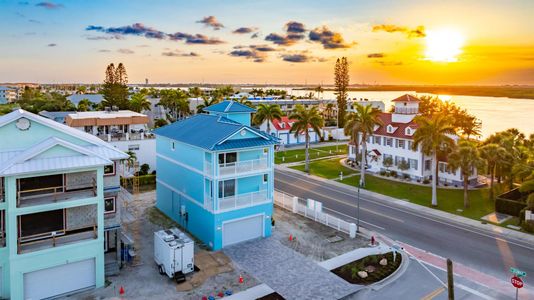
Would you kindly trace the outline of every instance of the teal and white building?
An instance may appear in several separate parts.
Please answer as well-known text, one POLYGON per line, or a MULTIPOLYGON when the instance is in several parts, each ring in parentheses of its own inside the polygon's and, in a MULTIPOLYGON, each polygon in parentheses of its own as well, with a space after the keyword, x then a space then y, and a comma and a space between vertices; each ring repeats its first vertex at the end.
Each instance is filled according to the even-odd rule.
POLYGON ((0 117, 0 298, 19 299, 39 299, 60 296, 104 285, 105 270, 110 266, 117 268, 120 258, 120 213, 118 198, 121 191, 118 168, 119 162, 129 156, 96 137, 23 110, 17 110, 0 117))
POLYGON ((209 114, 198 114, 187 119, 156 129, 157 177, 157 207, 167 215, 185 228, 212 249, 217 250, 229 245, 252 239, 270 236, 273 207, 274 175, 274 147, 278 142, 276 138, 251 127, 251 114, 256 110, 233 101, 224 101, 203 109, 209 114))

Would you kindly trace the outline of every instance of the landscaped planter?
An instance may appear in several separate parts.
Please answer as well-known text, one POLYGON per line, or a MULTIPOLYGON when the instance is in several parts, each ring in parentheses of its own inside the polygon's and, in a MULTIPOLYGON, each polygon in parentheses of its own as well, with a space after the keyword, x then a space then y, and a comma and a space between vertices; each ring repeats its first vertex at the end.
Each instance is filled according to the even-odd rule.
POLYGON ((332 270, 332 272, 346 281, 353 284, 368 285, 381 281, 391 275, 400 267, 402 260, 402 256, 399 252, 396 255, 395 261, 393 261, 393 252, 389 252, 385 254, 371 255, 344 265, 332 270), (388 264, 384 265, 379 262, 385 258, 388 264), (364 270, 367 276, 362 276, 364 270))

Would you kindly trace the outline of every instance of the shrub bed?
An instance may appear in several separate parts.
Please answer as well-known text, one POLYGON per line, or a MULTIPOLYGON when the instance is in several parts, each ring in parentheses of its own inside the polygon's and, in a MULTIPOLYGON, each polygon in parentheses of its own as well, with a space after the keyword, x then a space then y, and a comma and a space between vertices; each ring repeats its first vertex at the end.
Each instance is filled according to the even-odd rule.
POLYGON ((382 280, 389 276, 398 269, 402 261, 402 254, 397 253, 395 261, 393 261, 393 252, 387 252, 389 253, 368 256, 337 268, 331 271, 332 272, 346 281, 353 284, 368 285, 382 280), (361 278, 358 274, 358 272, 367 270, 367 278, 361 278), (387 261, 387 265, 383 266, 379 263, 384 257, 387 261))

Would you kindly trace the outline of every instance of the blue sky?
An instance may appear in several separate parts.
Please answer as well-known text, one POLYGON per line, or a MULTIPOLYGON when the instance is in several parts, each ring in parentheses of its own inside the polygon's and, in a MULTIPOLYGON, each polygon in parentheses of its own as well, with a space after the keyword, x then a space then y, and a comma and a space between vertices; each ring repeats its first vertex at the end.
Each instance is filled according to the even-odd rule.
POLYGON ((338 56, 349 56, 353 81, 368 83, 477 83, 488 84, 511 83, 534 83, 534 70, 531 52, 534 48, 533 25, 528 12, 534 11, 534 1, 501 1, 495 0, 449 1, 361 1, 0 1, 1 20, 0 81, 69 82, 101 82, 105 65, 111 62, 122 62, 126 64, 131 82, 142 82, 147 77, 152 82, 237 82, 276 83, 331 82, 333 63, 338 56), (409 35, 419 26, 426 31, 443 28, 452 28, 465 36, 466 42, 456 63, 444 64, 424 59, 425 37, 409 35), (305 31, 295 34, 295 42, 279 45, 266 37, 273 33, 280 37, 291 37, 286 24, 291 21, 303 24, 305 31), (165 35, 162 39, 124 33, 120 29, 137 23, 165 35), (190 36, 218 40, 225 43, 188 43, 186 38, 171 40, 170 35, 178 32, 190 36), (224 26, 218 29, 198 22, 209 16, 224 26), (484 67, 480 67, 480 61, 498 59, 505 61, 484 67), (236 34, 231 32, 240 27, 253 28, 250 34, 236 34), (372 29, 382 24, 397 29, 389 31, 372 29), (479 76, 466 76, 477 68, 479 76), (316 39, 312 39, 312 30, 321 35, 316 39), (86 30, 89 26, 96 26, 103 30, 86 30), (118 30, 121 34, 111 34, 112 30, 118 30), (259 37, 251 38, 255 32, 259 37))

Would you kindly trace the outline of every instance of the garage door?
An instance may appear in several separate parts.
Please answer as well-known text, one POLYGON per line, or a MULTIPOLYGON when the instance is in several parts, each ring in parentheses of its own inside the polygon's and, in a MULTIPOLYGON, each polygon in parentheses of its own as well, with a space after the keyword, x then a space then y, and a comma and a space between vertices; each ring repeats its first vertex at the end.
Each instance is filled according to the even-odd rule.
POLYGON ((223 240, 222 238, 223 247, 227 246, 255 238, 259 238, 263 236, 263 215, 258 215, 260 216, 256 216, 229 222, 223 223, 223 240))
POLYGON ((40 299, 52 297, 68 293, 87 288, 94 287, 96 283, 95 268, 95 259, 90 259, 36 271, 24 274, 24 299, 40 299))

